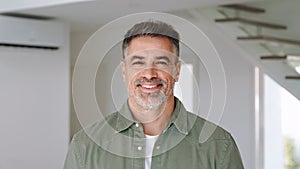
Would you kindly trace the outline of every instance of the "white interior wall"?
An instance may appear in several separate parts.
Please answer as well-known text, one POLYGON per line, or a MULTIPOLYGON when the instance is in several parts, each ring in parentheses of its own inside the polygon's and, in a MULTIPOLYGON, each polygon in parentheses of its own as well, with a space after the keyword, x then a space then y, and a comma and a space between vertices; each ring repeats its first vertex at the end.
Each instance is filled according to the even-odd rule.
POLYGON ((64 42, 59 50, 49 50, 7 47, 0 47, 0 116, 0 133, 1 137, 0 152, 0 169, 53 169, 62 168, 69 142, 69 134, 70 80, 69 29, 68 25, 63 25, 62 28, 64 32, 64 42))
MULTIPOLYGON (((250 169, 254 168, 255 160, 254 154, 255 146, 255 136, 254 131, 255 127, 254 116, 254 68, 246 58, 242 56, 244 54, 240 48, 233 44, 230 40, 225 38, 221 32, 211 23, 205 18, 200 17, 195 19, 196 18, 190 20, 204 31, 212 41, 220 54, 225 70, 228 90, 226 104, 222 119, 219 124, 226 129, 231 132, 236 140, 237 144, 240 149, 244 164, 246 169, 250 169)), ((90 36, 92 32, 76 32, 71 34, 71 58, 73 63, 78 55, 79 49, 90 36)), ((204 89, 209 86, 209 85, 206 73, 200 70, 199 80, 203 87, 204 88, 200 88, 201 95, 203 99, 199 104, 204 110, 208 110, 209 99, 204 98, 210 98, 210 91, 204 89)), ((107 67, 107 77, 104 77, 103 81, 111 79, 110 67, 115 67, 108 62, 105 64, 107 67)), ((77 120, 71 122, 71 126, 73 133, 81 128, 77 120)), ((103 94, 106 91, 103 91, 99 101, 106 102, 103 94)), ((107 112, 112 109, 111 105, 106 107, 107 112)), ((119 55, 112 58, 115 58, 119 61, 119 55)), ((206 54, 204 50, 202 54, 206 54)), ((203 70, 203 67, 198 69, 203 70)), ((72 112, 73 116, 76 113, 72 112)), ((114 54, 110 55, 114 57, 114 54)))

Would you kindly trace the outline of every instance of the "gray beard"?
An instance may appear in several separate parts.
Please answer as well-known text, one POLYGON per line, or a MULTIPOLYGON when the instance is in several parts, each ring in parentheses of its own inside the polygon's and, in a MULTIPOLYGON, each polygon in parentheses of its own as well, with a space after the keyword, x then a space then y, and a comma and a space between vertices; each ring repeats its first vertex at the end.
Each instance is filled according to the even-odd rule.
POLYGON ((161 91, 157 93, 149 93, 147 97, 148 97, 147 101, 149 102, 145 103, 140 96, 135 95, 134 98, 137 104, 139 105, 146 110, 157 110, 165 103, 168 98, 173 92, 174 88, 172 88, 169 93, 168 92, 166 96, 162 91, 161 93, 161 91))
POLYGON ((146 102, 142 100, 143 99, 139 96, 134 96, 134 98, 137 104, 141 106, 143 108, 147 110, 158 110, 163 104, 167 99, 169 97, 167 96, 162 92, 157 92, 159 93, 149 93, 147 96, 147 100, 146 102))

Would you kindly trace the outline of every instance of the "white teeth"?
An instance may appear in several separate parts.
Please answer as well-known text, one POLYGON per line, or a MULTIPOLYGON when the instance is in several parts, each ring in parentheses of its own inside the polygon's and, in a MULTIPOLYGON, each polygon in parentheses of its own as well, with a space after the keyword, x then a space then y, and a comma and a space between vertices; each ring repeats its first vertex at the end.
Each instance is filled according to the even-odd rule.
POLYGON ((156 85, 142 85, 143 89, 144 88, 150 89, 156 87, 156 85))

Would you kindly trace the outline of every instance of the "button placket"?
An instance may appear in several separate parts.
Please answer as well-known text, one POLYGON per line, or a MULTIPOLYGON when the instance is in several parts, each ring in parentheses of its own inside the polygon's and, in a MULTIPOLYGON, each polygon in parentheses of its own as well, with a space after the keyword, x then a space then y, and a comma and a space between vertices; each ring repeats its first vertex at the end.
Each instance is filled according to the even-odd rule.
POLYGON ((152 155, 155 156, 161 153, 161 143, 163 142, 161 142, 163 135, 162 133, 157 139, 155 143, 153 148, 153 152, 152 155))
POLYGON ((143 128, 139 123, 136 123, 131 126, 131 127, 133 131, 133 151, 134 155, 133 162, 133 168, 135 169, 139 169, 144 168, 145 162, 144 158, 145 152, 145 142, 143 128))
POLYGON ((144 136, 145 138, 143 131, 143 129, 140 124, 136 122, 132 127, 133 131, 133 152, 135 153, 134 156, 137 157, 144 157, 145 151, 145 141, 144 136))

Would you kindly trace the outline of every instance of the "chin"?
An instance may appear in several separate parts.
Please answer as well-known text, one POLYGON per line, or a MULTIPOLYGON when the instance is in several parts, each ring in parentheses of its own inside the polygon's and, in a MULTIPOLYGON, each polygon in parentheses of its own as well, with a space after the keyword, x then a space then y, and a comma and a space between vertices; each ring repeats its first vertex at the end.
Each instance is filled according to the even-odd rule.
POLYGON ((166 102, 167 98, 167 96, 161 92, 157 93, 149 93, 146 95, 139 95, 134 97, 136 103, 144 109, 149 110, 157 110, 166 102))

